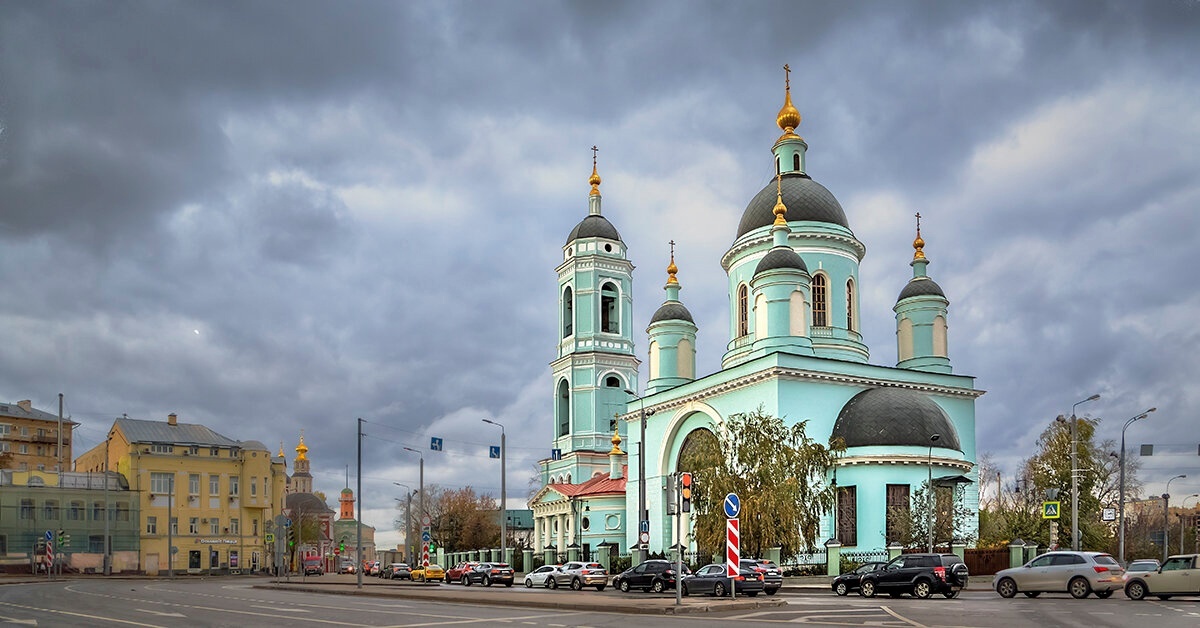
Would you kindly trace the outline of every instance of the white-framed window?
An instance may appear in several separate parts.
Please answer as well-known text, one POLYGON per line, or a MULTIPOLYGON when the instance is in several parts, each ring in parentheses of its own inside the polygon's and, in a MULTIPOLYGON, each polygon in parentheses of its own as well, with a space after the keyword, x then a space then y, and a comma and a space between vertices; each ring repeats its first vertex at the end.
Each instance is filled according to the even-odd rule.
POLYGON ((0 423, 0 436, 8 436, 11 432, 12 426, 8 424, 4 424, 0 423))
POLYGON ((604 282, 601 287, 600 317, 601 319, 601 332, 616 334, 620 333, 620 312, 619 303, 620 293, 615 283, 611 282, 604 282))
POLYGON ((220 522, 219 518, 213 518, 209 519, 210 525, 210 534, 215 535, 220 534, 220 522))
POLYGON ((173 487, 174 473, 156 472, 151 472, 150 476, 151 484, 151 494, 166 494, 170 493, 173 487))
POLYGON ((189 496, 198 496, 200 493, 200 488, 201 478, 200 474, 194 474, 189 474, 189 496))
POLYGON ((812 295, 812 305, 813 327, 824 327, 828 326, 828 285, 825 275, 818 273, 812 277, 811 289, 812 295))
POLYGON ((157 516, 147 516, 146 523, 146 533, 149 535, 157 535, 157 516))
POLYGON ((738 288, 737 293, 737 337, 741 337, 748 334, 749 309, 748 293, 748 288, 745 284, 741 284, 738 288))
POLYGON ((240 478, 237 476, 231 476, 229 483, 229 493, 231 497, 237 497, 240 493, 239 489, 240 485, 240 478))
POLYGON ((233 535, 240 535, 240 523, 238 518, 230 518, 229 533, 233 535))
POLYGON ((563 319, 562 330, 562 338, 570 337, 573 333, 574 312, 573 314, 573 289, 568 285, 563 292, 563 296, 562 315, 563 319))
POLYGON ((199 517, 191 517, 189 520, 189 533, 194 535, 199 534, 199 517))
POLYGON ((170 517, 170 526, 171 534, 176 535, 179 533, 178 528, 178 517, 170 517))
POLYGON ((218 496, 220 491, 220 476, 216 474, 209 474, 209 493, 210 497, 218 496))
POLYGON ((173 453, 174 449, 173 445, 169 444, 163 444, 157 443, 151 445, 150 449, 151 453, 160 454, 168 454, 173 453))
POLYGON ((847 313, 846 328, 851 331, 855 331, 856 327, 855 320, 855 292, 853 278, 847 280, 846 285, 846 311, 847 313))
POLYGON ((257 477, 250 477, 250 495, 253 499, 257 497, 258 490, 258 481, 257 477))

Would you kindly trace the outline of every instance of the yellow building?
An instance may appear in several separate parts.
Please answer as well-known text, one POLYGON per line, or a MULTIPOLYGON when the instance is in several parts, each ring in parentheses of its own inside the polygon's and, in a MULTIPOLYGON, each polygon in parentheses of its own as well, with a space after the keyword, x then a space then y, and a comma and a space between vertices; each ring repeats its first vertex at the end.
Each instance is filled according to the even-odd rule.
POLYGON ((152 576, 169 570, 193 573, 236 573, 256 571, 270 567, 271 559, 266 537, 266 523, 282 511, 286 484, 286 464, 282 455, 274 457, 262 442, 232 440, 202 425, 179 423, 175 414, 169 414, 165 422, 122 418, 115 421, 105 441, 76 459, 77 471, 115 470, 123 474, 140 501, 140 561, 144 572, 152 576), (177 548, 173 559, 168 561, 168 546, 177 548))
POLYGON ((34 408, 30 400, 23 400, 15 403, 0 402, 0 453, 8 452, 12 457, 9 468, 22 471, 65 471, 70 469, 72 427, 78 423, 34 408), (59 429, 60 423, 62 428, 61 444, 59 440, 59 429), (59 468, 60 443, 61 451, 62 469, 59 468))

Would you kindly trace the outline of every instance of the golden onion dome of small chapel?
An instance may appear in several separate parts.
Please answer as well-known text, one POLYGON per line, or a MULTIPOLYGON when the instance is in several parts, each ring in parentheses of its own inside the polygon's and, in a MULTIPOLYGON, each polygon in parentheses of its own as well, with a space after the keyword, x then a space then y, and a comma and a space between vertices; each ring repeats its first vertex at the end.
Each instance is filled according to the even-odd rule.
POLYGON ((800 137, 794 132, 801 123, 801 115, 797 108, 793 105, 790 94, 790 66, 785 63, 785 102, 777 115, 777 125, 784 132, 780 139, 800 137))

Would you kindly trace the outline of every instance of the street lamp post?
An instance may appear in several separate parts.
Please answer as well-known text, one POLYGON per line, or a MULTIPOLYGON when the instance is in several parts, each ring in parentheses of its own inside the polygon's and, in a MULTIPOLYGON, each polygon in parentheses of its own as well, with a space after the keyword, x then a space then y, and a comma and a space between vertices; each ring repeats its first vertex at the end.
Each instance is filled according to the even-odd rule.
POLYGON ((420 459, 419 474, 419 486, 418 490, 419 498, 419 513, 422 518, 426 515, 425 500, 425 493, 423 484, 424 472, 424 466, 423 453, 420 451, 411 447, 403 446, 402 448, 407 451, 418 454, 420 459))
POLYGON ((505 460, 506 438, 505 429, 503 425, 491 419, 483 418, 483 422, 500 427, 501 431, 500 457, 501 463, 501 485, 500 516, 501 532, 500 536, 501 544, 501 561, 507 562, 506 540, 507 526, 506 495, 505 460))
POLYGON ((1100 398, 1098 393, 1093 395, 1072 405, 1072 410, 1070 418, 1071 458, 1072 504, 1072 548, 1075 552, 1080 550, 1080 540, 1078 521, 1078 480, 1079 470, 1077 462, 1077 421, 1075 413, 1077 406, 1100 398))
MULTIPOLYGON (((405 510, 405 559, 411 564, 415 564, 413 560, 412 543, 412 539, 411 502, 411 498, 415 491, 405 484, 398 482, 393 482, 393 484, 402 487, 406 489, 405 510)), ((397 502, 400 499, 396 498, 397 502)))
POLYGON ((1168 557, 1169 551, 1169 497, 1170 499, 1169 491, 1170 483, 1177 479, 1187 479, 1187 474, 1181 474, 1171 478, 1167 481, 1165 493, 1162 496, 1164 504, 1163 544, 1163 558, 1162 562, 1165 563, 1168 557))
POLYGON ((928 453, 928 473, 927 496, 927 514, 928 542, 928 552, 933 553, 934 538, 933 527, 933 495, 932 472, 933 468, 932 461, 932 447, 940 438, 940 434, 935 433, 930 436, 930 441, 928 453))
POLYGON ((1156 412, 1156 407, 1153 407, 1127 420, 1122 428, 1121 437, 1121 445, 1119 457, 1119 561, 1122 566, 1126 566, 1125 557, 1125 452, 1126 448, 1125 441, 1125 432, 1134 422, 1146 418, 1151 413, 1156 412))
MULTIPOLYGON (((1181 514, 1180 519, 1180 554, 1184 553, 1184 528, 1185 518, 1181 514)), ((1200 494, 1194 494, 1184 498, 1182 505, 1183 510, 1187 510, 1187 500, 1195 498, 1200 498, 1200 494)))
MULTIPOLYGON (((639 536, 639 562, 644 562, 648 551, 648 547, 643 547, 640 541, 640 534, 643 526, 647 527, 648 532, 649 519, 646 500, 646 489, 645 456, 646 451, 645 440, 646 419, 648 415, 644 407, 644 397, 638 397, 640 404, 640 428, 638 460, 639 482, 639 524, 637 532, 639 536)), ((625 388, 624 393, 637 397, 637 393, 625 388)), ((654 413, 653 408, 649 413, 651 417, 654 413)))

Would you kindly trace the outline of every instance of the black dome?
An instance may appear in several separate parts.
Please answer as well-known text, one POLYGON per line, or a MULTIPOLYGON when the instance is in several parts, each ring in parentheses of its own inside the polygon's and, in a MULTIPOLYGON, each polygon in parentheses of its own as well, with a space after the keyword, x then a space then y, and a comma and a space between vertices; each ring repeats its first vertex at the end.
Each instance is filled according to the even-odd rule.
MULTIPOLYGON (((809 221, 826 222, 840 225, 849 229, 849 224, 842 208, 834 196, 824 187, 806 175, 799 173, 787 173, 782 176, 780 184, 782 199, 787 208, 787 221, 809 221)), ((737 238, 757 228, 770 225, 774 222, 774 209, 776 202, 776 184, 774 179, 756 194, 745 209, 738 228, 737 238)))
POLYGON ((621 241, 619 234, 615 228, 607 219, 597 213, 586 217, 579 223, 575 227, 571 232, 567 240, 567 244, 579 238, 598 237, 621 241))
POLYGON ((939 440, 934 443, 934 447, 960 450, 960 442, 956 431, 945 412, 926 395, 911 390, 887 387, 870 389, 859 393, 846 403, 838 417, 831 436, 843 438, 847 447, 882 445, 886 446, 907 445, 928 447, 931 443, 930 436, 939 433, 939 440))
POLYGON ((927 278, 919 279, 915 278, 908 282, 899 295, 897 301, 910 297, 924 295, 936 295, 945 298, 945 295, 939 285, 931 279, 927 278))
POLYGON ((661 321, 672 320, 684 320, 694 324, 694 321, 690 313, 682 303, 676 302, 667 302, 662 305, 653 315, 650 321, 651 324, 661 321))
POLYGON ((785 268, 790 268, 808 272, 806 265, 802 259, 794 250, 789 247, 774 247, 760 261, 756 267, 754 274, 755 275, 767 270, 785 268))

